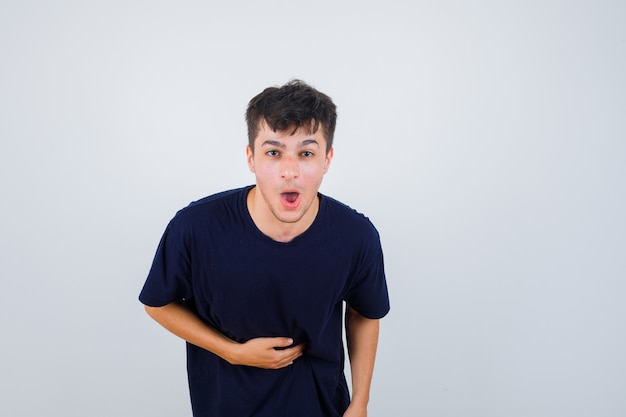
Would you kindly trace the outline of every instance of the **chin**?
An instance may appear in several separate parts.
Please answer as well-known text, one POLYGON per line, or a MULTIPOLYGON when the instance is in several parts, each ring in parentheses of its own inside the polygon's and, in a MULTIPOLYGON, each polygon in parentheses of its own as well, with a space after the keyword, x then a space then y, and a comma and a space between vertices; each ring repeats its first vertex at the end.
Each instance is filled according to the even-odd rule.
POLYGON ((285 223, 294 224, 300 221, 301 220, 303 216, 301 215, 294 215, 290 216, 277 216, 277 219, 282 222, 285 223))

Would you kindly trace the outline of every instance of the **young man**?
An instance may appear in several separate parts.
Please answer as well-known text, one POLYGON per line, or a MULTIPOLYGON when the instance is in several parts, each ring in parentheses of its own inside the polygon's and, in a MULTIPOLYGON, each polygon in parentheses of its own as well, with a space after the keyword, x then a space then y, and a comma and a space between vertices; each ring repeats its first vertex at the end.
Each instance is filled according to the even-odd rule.
POLYGON ((251 100, 247 110, 249 142, 246 151, 248 164, 256 179, 255 185, 216 194, 195 202, 177 213, 166 229, 140 297, 149 315, 171 332, 187 341, 188 375, 193 413, 197 417, 366 417, 378 338, 379 321, 390 310, 378 233, 367 218, 339 202, 317 192, 333 157, 332 143, 336 121, 336 108, 329 97, 300 81, 293 81, 279 88, 268 88, 251 100), (343 371, 344 357, 341 328, 344 302, 347 343, 352 376, 353 395, 350 399, 343 371))

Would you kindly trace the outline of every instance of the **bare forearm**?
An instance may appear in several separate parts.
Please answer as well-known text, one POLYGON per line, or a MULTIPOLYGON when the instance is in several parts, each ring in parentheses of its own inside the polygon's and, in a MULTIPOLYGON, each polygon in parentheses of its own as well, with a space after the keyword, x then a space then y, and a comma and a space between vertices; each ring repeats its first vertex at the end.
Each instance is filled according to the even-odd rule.
POLYGON ((346 331, 348 351, 350 361, 352 378, 352 405, 365 408, 369 400, 369 396, 374 367, 379 333, 379 321, 367 318, 362 316, 354 310, 349 307, 346 313, 346 331))
POLYGON ((182 305, 177 303, 172 303, 162 307, 155 307, 145 306, 146 312, 156 321, 171 332, 190 343, 212 352, 224 359, 230 362, 228 352, 236 347, 237 343, 226 337, 214 329, 206 325, 192 312, 182 305))
POLYGON ((294 360, 302 355, 303 345, 286 348, 294 342, 290 338, 284 337, 260 338, 252 339, 244 343, 239 343, 230 339, 215 329, 205 324, 191 311, 179 303, 172 303, 161 307, 154 307, 146 306, 145 309, 150 316, 169 331, 190 343, 213 353, 233 365, 243 365, 271 369, 278 369, 292 364, 294 360), (276 350, 277 346, 286 349, 276 350))

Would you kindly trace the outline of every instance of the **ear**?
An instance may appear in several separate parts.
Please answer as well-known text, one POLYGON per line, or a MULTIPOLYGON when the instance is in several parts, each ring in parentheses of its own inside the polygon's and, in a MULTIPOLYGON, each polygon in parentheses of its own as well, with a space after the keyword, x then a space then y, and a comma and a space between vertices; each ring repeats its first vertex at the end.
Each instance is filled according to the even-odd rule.
POLYGON ((255 173, 254 162, 254 155, 252 150, 248 144, 246 147, 246 155, 248 166, 251 172, 254 173, 255 173))
POLYGON ((327 153, 326 156, 324 166, 324 174, 326 174, 327 173, 330 166, 330 164, 334 154, 334 149, 332 146, 327 153))

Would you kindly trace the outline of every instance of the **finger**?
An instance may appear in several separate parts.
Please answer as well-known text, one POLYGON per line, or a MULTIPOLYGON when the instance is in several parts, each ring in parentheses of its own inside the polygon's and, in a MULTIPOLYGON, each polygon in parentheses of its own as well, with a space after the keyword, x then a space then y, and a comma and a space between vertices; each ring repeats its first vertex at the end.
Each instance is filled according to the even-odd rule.
POLYGON ((274 348, 279 348, 283 350, 292 346, 294 342, 292 338, 284 337, 277 337, 275 338, 271 338, 271 342, 272 342, 274 348))
POLYGON ((287 348, 283 349, 286 351, 302 353, 305 347, 305 345, 303 344, 298 344, 300 345, 291 346, 287 348))
POLYGON ((303 355, 303 345, 298 345, 298 346, 291 348, 284 352, 288 354, 287 355, 286 358, 291 361, 293 361, 303 355))

